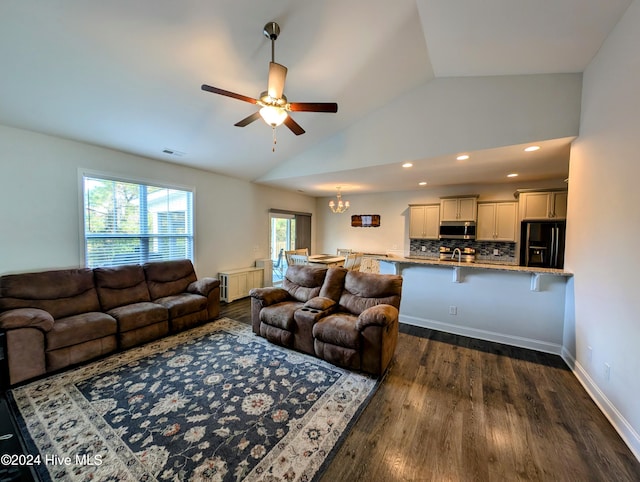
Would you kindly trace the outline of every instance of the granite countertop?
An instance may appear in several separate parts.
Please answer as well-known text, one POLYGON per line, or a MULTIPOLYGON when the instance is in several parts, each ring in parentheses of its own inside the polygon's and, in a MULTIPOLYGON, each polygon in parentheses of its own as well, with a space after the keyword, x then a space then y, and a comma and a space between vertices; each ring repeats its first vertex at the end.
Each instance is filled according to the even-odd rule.
POLYGON ((511 271, 535 274, 546 274, 558 276, 564 276, 569 277, 574 275, 562 269, 545 268, 537 267, 526 267, 513 264, 508 264, 497 262, 486 261, 482 260, 478 262, 462 262, 441 260, 437 258, 433 258, 416 256, 410 257, 381 257, 377 260, 394 263, 440 266, 460 267, 472 269, 484 269, 504 271, 511 271))

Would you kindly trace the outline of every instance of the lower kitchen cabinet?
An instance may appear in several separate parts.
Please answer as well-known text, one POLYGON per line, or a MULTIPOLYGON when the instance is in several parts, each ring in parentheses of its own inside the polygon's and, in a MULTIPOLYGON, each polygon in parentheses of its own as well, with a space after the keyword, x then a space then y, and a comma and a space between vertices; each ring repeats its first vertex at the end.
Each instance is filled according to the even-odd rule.
POLYGON ((248 296, 251 289, 263 287, 264 273, 263 268, 253 267, 249 267, 220 272, 219 275, 221 301, 229 302, 248 296))
POLYGON ((476 236, 476 240, 481 241, 489 241, 516 242, 517 224, 517 214, 518 204, 515 202, 493 202, 491 203, 478 203, 477 207, 478 216, 476 236))

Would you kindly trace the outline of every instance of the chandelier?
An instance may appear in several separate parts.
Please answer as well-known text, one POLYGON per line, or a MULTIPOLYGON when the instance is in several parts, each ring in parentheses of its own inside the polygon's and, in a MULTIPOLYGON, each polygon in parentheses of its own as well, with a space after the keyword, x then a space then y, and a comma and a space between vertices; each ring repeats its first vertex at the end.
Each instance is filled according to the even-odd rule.
POLYGON ((342 213, 348 210, 350 206, 349 201, 342 201, 339 185, 337 188, 337 194, 336 196, 337 200, 337 204, 332 199, 329 203, 330 210, 334 213, 342 213))

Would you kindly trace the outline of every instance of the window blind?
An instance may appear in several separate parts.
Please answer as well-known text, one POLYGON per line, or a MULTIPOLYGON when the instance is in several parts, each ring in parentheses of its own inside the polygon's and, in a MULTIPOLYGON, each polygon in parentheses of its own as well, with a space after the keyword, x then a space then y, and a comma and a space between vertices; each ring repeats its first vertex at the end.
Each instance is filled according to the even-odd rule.
POLYGON ((83 176, 85 263, 87 267, 112 266, 176 259, 189 259, 193 261, 193 195, 191 191, 136 183, 127 181, 83 176))

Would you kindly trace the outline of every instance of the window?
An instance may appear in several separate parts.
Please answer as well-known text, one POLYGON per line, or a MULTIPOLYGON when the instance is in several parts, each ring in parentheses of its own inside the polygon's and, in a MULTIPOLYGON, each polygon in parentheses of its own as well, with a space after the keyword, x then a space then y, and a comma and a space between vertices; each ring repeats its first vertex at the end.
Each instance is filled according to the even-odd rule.
POLYGON ((85 265, 88 267, 111 266, 130 264, 140 264, 150 261, 178 259, 193 259, 193 191, 141 184, 127 181, 83 175, 85 265))

